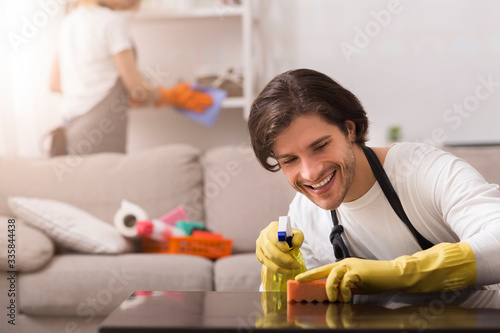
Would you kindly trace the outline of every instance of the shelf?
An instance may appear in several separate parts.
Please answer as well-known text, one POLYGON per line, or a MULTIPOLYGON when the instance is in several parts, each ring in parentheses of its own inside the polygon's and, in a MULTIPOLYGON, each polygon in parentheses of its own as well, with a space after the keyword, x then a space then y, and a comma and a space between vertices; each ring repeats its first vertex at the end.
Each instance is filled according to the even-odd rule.
POLYGON ((145 21, 171 19, 186 19, 209 18, 217 18, 222 20, 227 17, 242 17, 243 13, 243 6, 215 5, 211 7, 196 7, 186 11, 179 11, 175 12, 164 9, 152 10, 154 9, 147 9, 139 11, 130 15, 130 18, 135 21, 145 21))
POLYGON ((192 71, 207 72, 217 72, 217 67, 224 68, 230 65, 240 67, 244 78, 242 90, 242 96, 226 98, 222 104, 222 109, 230 109, 241 110, 245 119, 247 118, 253 96, 254 64, 252 43, 254 39, 252 32, 254 22, 252 12, 252 0, 230 1, 226 6, 222 0, 195 0, 191 1, 177 0, 144 0, 142 8, 137 11, 126 13, 127 18, 131 21, 137 35, 148 36, 143 40, 143 48, 151 50, 157 50, 157 44, 151 40, 156 37, 159 44, 168 40, 172 48, 181 47, 167 60, 157 55, 151 56, 151 63, 165 63, 174 64, 175 68, 173 75, 179 76, 191 74, 194 78, 201 74, 192 71), (194 43, 196 51, 185 58, 181 50, 191 47, 190 43, 194 43), (206 35, 211 36, 218 36, 214 42, 206 35), (183 35, 175 33, 182 28, 183 35), (162 33, 154 34, 161 29, 162 33), (164 39, 163 34, 169 34, 164 39), (200 34, 200 29, 205 34, 200 34))
POLYGON ((242 97, 231 97, 227 98, 223 101, 222 108, 243 108, 245 105, 245 99, 242 97))

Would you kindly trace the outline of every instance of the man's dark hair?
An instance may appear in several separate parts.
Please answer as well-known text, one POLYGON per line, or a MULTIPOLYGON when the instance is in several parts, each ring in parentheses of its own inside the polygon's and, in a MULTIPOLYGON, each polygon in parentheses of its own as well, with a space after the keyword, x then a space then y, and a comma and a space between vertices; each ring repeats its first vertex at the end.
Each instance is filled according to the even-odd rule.
POLYGON ((327 122, 336 126, 347 135, 346 121, 353 121, 356 126, 356 143, 364 145, 367 140, 368 124, 368 119, 361 103, 356 96, 329 77, 319 72, 308 69, 298 69, 285 72, 277 76, 266 85, 252 104, 248 121, 248 127, 254 152, 261 165, 267 170, 275 172, 280 170, 280 166, 274 158, 272 147, 278 135, 289 126, 294 119, 303 115, 317 114, 327 122))

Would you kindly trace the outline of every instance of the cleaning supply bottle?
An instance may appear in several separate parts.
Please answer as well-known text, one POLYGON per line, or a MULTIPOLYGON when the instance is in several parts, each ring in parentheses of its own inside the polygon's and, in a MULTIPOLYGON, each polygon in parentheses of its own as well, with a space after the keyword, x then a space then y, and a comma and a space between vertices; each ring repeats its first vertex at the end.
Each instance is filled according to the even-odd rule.
POLYGON ((175 227, 160 220, 153 219, 151 220, 145 220, 137 221, 136 226, 137 234, 142 236, 147 237, 156 241, 167 241, 171 237, 185 237, 186 233, 181 229, 175 227))
POLYGON ((295 276, 306 271, 306 269, 303 258, 302 254, 299 250, 293 251, 292 243, 293 233, 291 226, 290 216, 279 216, 278 236, 278 240, 287 242, 290 248, 290 252, 294 259, 300 263, 300 267, 292 271, 292 273, 288 275, 277 273, 275 273, 273 280, 273 291, 278 292, 287 292, 287 281, 295 278, 295 276))

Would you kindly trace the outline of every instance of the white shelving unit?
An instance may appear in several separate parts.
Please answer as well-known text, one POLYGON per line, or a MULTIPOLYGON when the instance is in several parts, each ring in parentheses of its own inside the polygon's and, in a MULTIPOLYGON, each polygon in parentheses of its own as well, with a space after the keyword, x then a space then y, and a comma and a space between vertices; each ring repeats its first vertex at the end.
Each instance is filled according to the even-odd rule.
POLYGON ((188 10, 176 11, 159 8, 156 10, 149 8, 141 10, 134 15, 134 19, 139 20, 152 20, 175 19, 185 19, 208 18, 218 18, 236 16, 236 17, 245 15, 244 10, 244 5, 231 6, 222 4, 220 8, 216 5, 211 7, 207 6, 200 6, 194 7, 188 10), (226 6, 229 9, 225 9, 226 6))
MULTIPOLYGON (((245 121, 248 117, 251 103, 254 97, 254 75, 252 51, 252 30, 253 20, 251 0, 244 0, 239 4, 224 4, 222 0, 187 0, 187 5, 181 1, 162 0, 162 2, 145 0, 142 8, 130 16, 132 24, 143 35, 151 34, 148 39, 157 39, 159 44, 165 39, 167 44, 155 46, 159 49, 172 48, 173 50, 189 48, 193 46, 193 53, 177 57, 176 67, 170 64, 169 68, 178 67, 179 72, 172 75, 182 75, 181 80, 194 79, 196 68, 203 67, 205 62, 213 65, 219 63, 220 67, 217 71, 222 72, 225 66, 234 65, 240 70, 243 76, 243 96, 229 97, 223 102, 223 108, 241 110, 245 121), (173 34, 180 34, 175 38, 169 38, 173 34), (213 46, 209 41, 213 37, 213 46), (195 37, 199 32, 200 38, 195 37), (176 8, 181 4, 183 8, 176 8), (161 34, 166 34, 164 39, 161 34)), ((162 59, 153 59, 151 63, 160 63, 162 59)), ((156 45, 150 42, 149 49, 156 45)), ((140 50, 146 49, 141 46, 140 50)))

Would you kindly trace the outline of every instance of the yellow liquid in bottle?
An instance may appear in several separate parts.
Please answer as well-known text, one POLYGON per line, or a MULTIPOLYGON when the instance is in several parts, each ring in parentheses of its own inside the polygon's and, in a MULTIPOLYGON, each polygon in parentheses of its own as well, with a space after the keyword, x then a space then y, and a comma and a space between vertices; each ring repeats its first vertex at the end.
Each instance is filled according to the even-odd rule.
POLYGON ((297 251, 295 255, 292 252, 292 256, 301 264, 299 268, 292 271, 292 274, 286 275, 278 273, 275 273, 273 279, 273 292, 287 292, 287 281, 294 279, 297 275, 306 271, 306 268, 304 262, 303 257, 300 251, 297 251))

